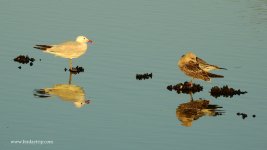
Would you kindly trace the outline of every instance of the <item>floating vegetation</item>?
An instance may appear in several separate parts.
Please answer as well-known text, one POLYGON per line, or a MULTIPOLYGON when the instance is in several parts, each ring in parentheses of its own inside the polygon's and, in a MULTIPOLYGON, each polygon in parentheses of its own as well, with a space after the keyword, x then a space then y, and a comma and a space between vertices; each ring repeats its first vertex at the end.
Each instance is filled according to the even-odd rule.
POLYGON ((136 74, 136 79, 139 80, 145 80, 151 78, 152 80, 152 73, 148 74, 150 73, 146 73, 142 74, 136 74))
MULTIPOLYGON (((34 61, 35 61, 35 58, 30 58, 27 54, 26 56, 24 55, 20 55, 13 59, 14 61, 22 64, 28 64, 28 62, 30 66, 32 66, 34 61)), ((17 68, 21 69, 23 67, 20 66, 17 68)))
POLYGON ((198 100, 193 100, 189 102, 180 104, 177 108, 176 111, 176 115, 177 119, 181 121, 183 126, 187 126, 188 127, 192 126, 193 121, 197 120, 201 117, 206 116, 216 116, 223 115, 225 112, 219 108, 223 108, 221 106, 210 104, 210 101, 208 100, 204 100, 200 99, 198 100))
POLYGON ((194 84, 196 83, 190 84, 192 83, 185 81, 187 82, 181 83, 179 83, 175 85, 171 85, 167 86, 167 89, 170 91, 175 90, 178 94, 183 93, 185 93, 186 94, 199 92, 203 90, 203 86, 202 86, 198 84, 194 84))
MULTIPOLYGON (((244 119, 248 117, 249 116, 245 113, 241 113, 239 112, 238 111, 237 116, 241 116, 243 120, 244 119)), ((251 116, 254 118, 257 116, 254 114, 251 116)))
POLYGON ((84 72, 84 68, 79 66, 75 66, 77 67, 72 67, 74 68, 70 69, 65 68, 64 71, 67 72, 65 71, 70 70, 68 71, 74 74, 79 74, 80 72, 84 72))
POLYGON ((240 89, 236 90, 232 88, 230 88, 226 85, 227 86, 224 86, 221 88, 217 86, 212 87, 210 91, 211 96, 215 97, 216 98, 221 96, 226 97, 233 97, 235 95, 239 95, 247 93, 247 91, 241 91, 240 89))

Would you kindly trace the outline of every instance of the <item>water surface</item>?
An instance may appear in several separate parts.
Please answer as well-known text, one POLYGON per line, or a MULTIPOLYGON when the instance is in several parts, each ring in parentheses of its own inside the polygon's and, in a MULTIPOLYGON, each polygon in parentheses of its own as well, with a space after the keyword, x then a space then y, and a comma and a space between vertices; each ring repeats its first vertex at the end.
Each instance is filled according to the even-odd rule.
POLYGON ((2 0, 0 7, 1 30, 0 43, 0 65, 1 69, 0 102, 0 114, 1 119, 0 128, 0 139, 1 147, 5 149, 72 149, 76 148, 99 149, 204 149, 263 149, 267 148, 266 139, 266 100, 265 96, 267 67, 266 63, 267 31, 267 0, 230 0, 226 1, 210 0, 170 0, 166 1, 152 0, 78 1, 19 1, 13 2, 2 0), (176 111, 180 104, 189 102, 190 96, 183 93, 179 95, 166 89, 168 85, 190 80, 177 68, 176 64, 180 56, 189 50, 211 63, 219 65, 228 69, 227 71, 216 71, 216 73, 224 75, 224 79, 215 79, 210 83, 195 81, 204 86, 204 90, 193 95, 194 99, 201 99, 209 100, 211 104, 221 106, 225 113, 219 116, 213 117, 206 115, 195 120, 190 127, 183 126, 181 121, 176 117, 176 111), (68 60, 55 57, 32 48, 35 44, 44 43, 56 43, 72 39, 81 34, 85 35, 96 42, 85 55, 73 61, 74 66, 79 65, 85 67, 85 72, 72 76, 72 85, 84 92, 85 100, 92 100, 78 109, 71 101, 67 101, 55 95, 47 98, 39 98, 33 95, 36 89, 50 88, 56 85, 68 85, 70 75, 63 70, 68 64, 68 60), (230 98, 221 97, 216 99, 210 96, 209 89, 216 85, 221 86, 226 85, 249 92, 247 94, 230 98), (13 62, 13 58, 21 54, 37 58, 32 67, 13 62), (11 140, 51 140, 55 143, 50 145, 11 144, 11 140), (139 81, 135 79, 136 73, 147 73, 153 72, 153 79, 139 81), (235 114, 241 111, 250 115, 244 120, 235 114), (252 118, 252 114, 256 114, 256 118, 252 118), (22 65, 22 69, 17 68, 22 65))

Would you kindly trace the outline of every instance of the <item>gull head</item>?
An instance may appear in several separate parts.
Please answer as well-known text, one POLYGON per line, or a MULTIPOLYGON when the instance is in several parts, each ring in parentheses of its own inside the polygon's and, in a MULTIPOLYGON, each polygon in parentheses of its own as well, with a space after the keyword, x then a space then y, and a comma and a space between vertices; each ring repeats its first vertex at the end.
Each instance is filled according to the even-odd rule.
POLYGON ((79 36, 76 38, 76 42, 83 43, 88 43, 86 42, 92 43, 93 41, 84 36, 79 36))
POLYGON ((81 102, 77 101, 78 102, 73 102, 74 106, 77 108, 82 108, 86 103, 85 102, 81 102))
POLYGON ((187 53, 183 55, 182 55, 177 64, 180 68, 181 67, 185 65, 186 64, 191 61, 196 62, 196 55, 194 53, 190 52, 187 53))
POLYGON ((183 58, 186 62, 191 61, 196 61, 196 55, 194 53, 190 52, 189 52, 182 56, 183 58))

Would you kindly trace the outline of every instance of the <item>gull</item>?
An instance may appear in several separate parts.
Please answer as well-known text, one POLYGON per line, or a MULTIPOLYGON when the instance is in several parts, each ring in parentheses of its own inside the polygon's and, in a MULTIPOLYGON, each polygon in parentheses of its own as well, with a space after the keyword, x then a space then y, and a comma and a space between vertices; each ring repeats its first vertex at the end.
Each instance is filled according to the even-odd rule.
POLYGON ((190 83, 192 84, 193 79, 200 79, 206 81, 211 81, 210 77, 211 78, 223 78, 224 76, 211 73, 209 71, 218 69, 222 69, 226 70, 226 68, 222 68, 215 65, 208 64, 207 62, 198 57, 193 53, 192 52, 188 52, 180 58, 177 65, 178 65, 181 71, 182 71, 188 76, 192 77, 192 79, 190 83))
POLYGON ((90 100, 86 100, 86 97, 85 92, 83 88, 77 85, 71 84, 72 80, 72 72, 70 72, 69 77, 69 83, 67 84, 57 84, 52 87, 48 88, 36 89, 34 91, 34 96, 41 98, 47 98, 52 96, 56 96, 60 99, 67 102, 72 102, 76 108, 80 108, 84 106, 85 104, 89 104, 90 102, 90 100))
POLYGON ((85 53, 87 49, 87 42, 92 43, 92 40, 91 40, 84 36, 78 36, 75 41, 68 41, 63 43, 51 45, 36 45, 34 48, 42 50, 44 52, 48 53, 64 58, 68 58, 69 60, 69 65, 71 71, 72 69, 72 60, 73 58, 77 58, 84 54, 86 54, 85 53))
POLYGON ((85 95, 85 93, 82 87, 76 85, 70 84, 57 84, 50 88, 48 88, 36 89, 34 95, 40 97, 40 98, 44 98, 52 96, 56 96, 60 99, 67 102, 72 102, 76 108, 80 108, 84 106, 86 104, 90 103, 90 100, 86 100, 85 95))

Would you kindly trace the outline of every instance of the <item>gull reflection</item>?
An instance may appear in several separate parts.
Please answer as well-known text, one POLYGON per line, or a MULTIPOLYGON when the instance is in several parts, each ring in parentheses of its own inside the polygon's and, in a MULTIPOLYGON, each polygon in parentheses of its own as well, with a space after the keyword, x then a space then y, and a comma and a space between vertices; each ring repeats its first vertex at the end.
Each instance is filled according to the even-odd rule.
POLYGON ((192 96, 190 93, 190 101, 186 103, 183 103, 178 106, 176 110, 176 115, 177 119, 181 121, 181 125, 188 127, 192 126, 193 121, 195 121, 204 116, 216 116, 221 115, 225 112, 224 111, 219 109, 219 108, 223 108, 221 106, 210 104, 210 102, 211 101, 202 99, 195 100, 194 101, 192 96))
POLYGON ((67 102, 72 102, 76 108, 80 108, 84 106, 85 104, 89 104, 90 102, 90 100, 86 100, 85 92, 82 87, 72 84, 71 85, 72 78, 72 74, 70 71, 69 79, 69 83, 67 84, 57 84, 52 87, 39 89, 34 90, 34 96, 41 98, 45 98, 53 96, 57 96, 60 99, 67 102))

